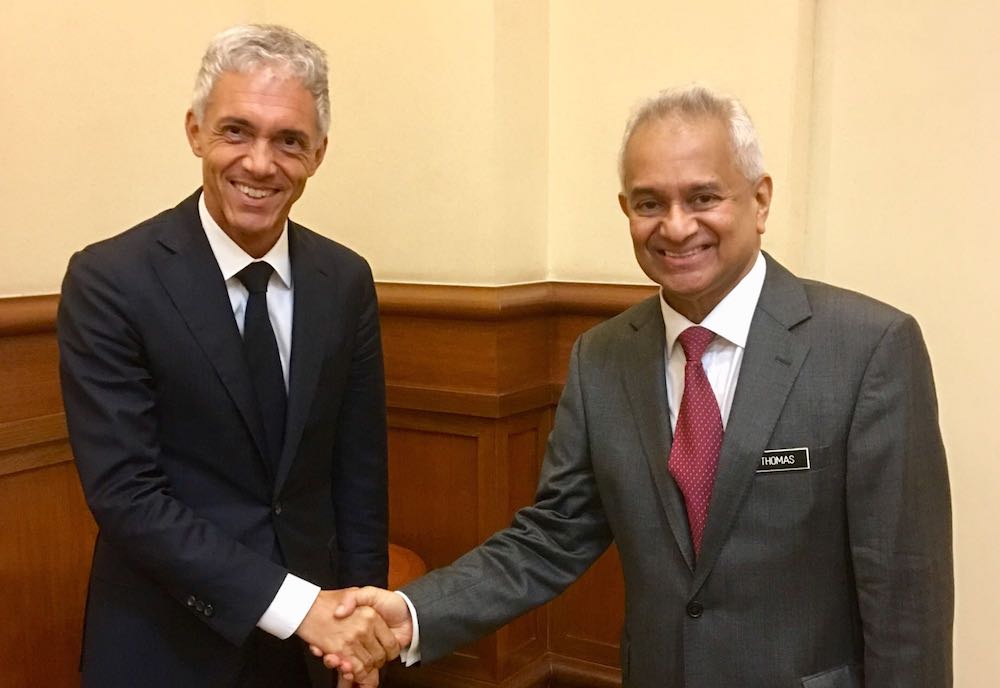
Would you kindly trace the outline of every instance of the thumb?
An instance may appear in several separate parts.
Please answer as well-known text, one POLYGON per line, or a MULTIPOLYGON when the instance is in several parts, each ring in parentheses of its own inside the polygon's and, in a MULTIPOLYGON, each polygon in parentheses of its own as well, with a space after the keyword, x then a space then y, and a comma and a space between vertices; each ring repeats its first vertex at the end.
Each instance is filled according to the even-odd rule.
POLYGON ((358 606, 375 606, 379 589, 371 586, 367 586, 363 588, 351 588, 345 590, 339 604, 334 611, 334 617, 337 619, 343 619, 351 615, 358 606))

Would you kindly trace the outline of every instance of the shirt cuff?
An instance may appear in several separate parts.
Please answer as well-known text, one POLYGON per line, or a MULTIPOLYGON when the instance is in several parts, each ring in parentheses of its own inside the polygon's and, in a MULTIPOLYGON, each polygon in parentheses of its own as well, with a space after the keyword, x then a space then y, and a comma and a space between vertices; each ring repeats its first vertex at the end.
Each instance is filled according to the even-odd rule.
POLYGON ((395 593, 402 597, 408 608, 412 625, 412 636, 410 644, 406 647, 401 649, 399 658, 403 665, 408 667, 420 662, 419 633, 419 626, 416 611, 410 599, 402 592, 397 590, 395 593))
POLYGON ((286 639, 292 635, 301 624, 320 592, 320 588, 313 584, 289 573, 286 577, 270 605, 257 623, 258 628, 280 639, 286 639))

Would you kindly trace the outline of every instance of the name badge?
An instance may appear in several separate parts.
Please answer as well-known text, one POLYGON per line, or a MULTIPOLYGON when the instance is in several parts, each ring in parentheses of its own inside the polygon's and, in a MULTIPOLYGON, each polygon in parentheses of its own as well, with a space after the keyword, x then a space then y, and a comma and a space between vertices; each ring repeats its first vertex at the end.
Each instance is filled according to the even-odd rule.
POLYGON ((783 449, 765 450, 760 459, 759 467, 756 472, 774 472, 804 470, 810 469, 809 451, 808 447, 783 449))

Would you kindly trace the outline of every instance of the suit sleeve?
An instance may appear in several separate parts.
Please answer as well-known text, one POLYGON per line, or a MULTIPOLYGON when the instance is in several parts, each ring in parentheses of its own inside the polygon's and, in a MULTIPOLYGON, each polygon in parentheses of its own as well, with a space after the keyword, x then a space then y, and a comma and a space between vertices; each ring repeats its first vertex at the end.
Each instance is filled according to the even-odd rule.
POLYGON ((918 325, 910 316, 902 316, 885 331, 866 369, 850 429, 848 452, 847 497, 849 535, 864 639, 865 685, 869 688, 897 686, 925 686, 939 688, 952 685, 952 661, 953 581, 950 495, 946 459, 939 428, 936 398, 929 360, 918 325))
POLYGON ((377 299, 370 271, 366 268, 359 294, 361 308, 350 372, 338 417, 332 469, 332 496, 336 520, 338 564, 337 580, 340 586, 387 585, 388 561, 388 508, 385 386, 377 299))
POLYGON ((415 607, 420 629, 420 653, 423 661, 432 661, 488 633, 530 609, 549 601, 576 580, 609 546, 612 538, 599 495, 590 459, 587 420, 580 371, 580 343, 578 339, 571 356, 568 377, 549 440, 534 504, 518 511, 511 526, 498 533, 448 567, 431 572, 403 589, 415 607))
POLYGON ((174 497, 170 482, 160 467, 155 382, 150 372, 143 343, 128 301, 129 289, 115 276, 113 267, 98 254, 86 251, 74 255, 64 280, 58 315, 61 384, 71 444, 87 502, 101 530, 98 545, 109 543, 118 557, 125 557, 122 568, 133 568, 163 586, 173 597, 234 644, 240 644, 252 630, 283 581, 287 571, 244 546, 174 497))

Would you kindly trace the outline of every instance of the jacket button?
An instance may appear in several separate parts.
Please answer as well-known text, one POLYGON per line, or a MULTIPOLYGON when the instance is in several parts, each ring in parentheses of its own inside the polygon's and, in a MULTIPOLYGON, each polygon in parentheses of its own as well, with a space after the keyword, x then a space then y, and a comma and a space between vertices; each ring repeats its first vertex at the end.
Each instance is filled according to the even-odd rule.
POLYGON ((205 609, 205 604, 202 600, 197 600, 195 604, 195 608, 199 613, 203 613, 205 609))
POLYGON ((699 618, 702 616, 704 609, 703 605, 700 602, 694 601, 687 604, 686 611, 687 615, 691 618, 699 618))
POLYGON ((189 595, 186 600, 186 605, 189 607, 195 607, 196 602, 197 602, 196 598, 192 595, 189 595))
POLYGON ((281 515, 283 509, 283 504, 279 501, 273 504, 272 510, 275 515, 281 515))
POLYGON ((214 613, 214 609, 212 605, 210 604, 206 604, 203 612, 204 616, 209 617, 211 617, 214 613))

